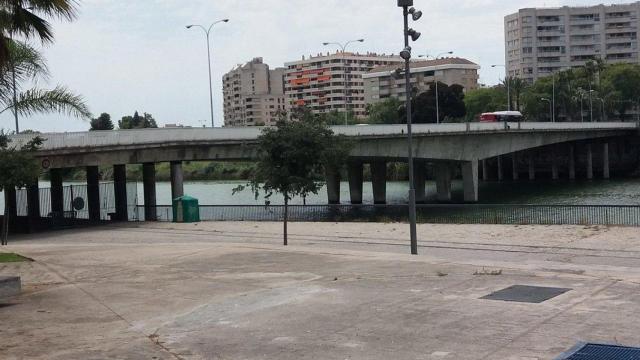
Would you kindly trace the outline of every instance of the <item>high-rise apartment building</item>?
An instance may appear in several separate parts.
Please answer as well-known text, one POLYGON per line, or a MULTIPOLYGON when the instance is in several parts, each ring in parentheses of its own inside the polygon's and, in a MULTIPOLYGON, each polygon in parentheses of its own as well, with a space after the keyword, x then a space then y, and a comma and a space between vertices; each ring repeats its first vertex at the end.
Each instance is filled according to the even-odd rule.
POLYGON ((334 111, 344 112, 345 108, 354 113, 356 117, 361 118, 366 117, 364 87, 362 76, 375 67, 394 64, 401 65, 404 61, 398 56, 380 55, 372 53, 363 54, 338 52, 334 54, 320 55, 297 61, 286 63, 285 88, 285 94, 289 108, 306 106, 316 114, 334 111))
MULTIPOLYGON (((417 89, 419 93, 426 91, 436 81, 449 85, 457 84, 463 86, 466 91, 478 88, 479 72, 480 66, 466 59, 458 58, 443 58, 429 61, 416 61, 411 63, 411 80, 412 88, 417 89)), ((390 97, 394 97, 406 101, 405 81, 404 76, 398 76, 396 71, 400 66, 385 66, 376 68, 363 75, 365 103, 370 104, 378 102, 390 97)))
POLYGON ((640 26, 640 1, 629 4, 601 5, 585 7, 537 8, 522 9, 517 13, 505 17, 506 61, 508 75, 533 81, 540 77, 548 76, 557 71, 564 69, 583 66, 588 60, 601 59, 608 63, 626 62, 631 63, 640 63, 638 43, 638 30, 640 26))
POLYGON ((261 126, 274 124, 277 120, 280 113, 285 111, 284 82, 284 68, 278 68, 271 70, 268 65, 264 63, 262 58, 256 58, 244 65, 239 66, 223 76, 224 117, 226 126, 261 126))

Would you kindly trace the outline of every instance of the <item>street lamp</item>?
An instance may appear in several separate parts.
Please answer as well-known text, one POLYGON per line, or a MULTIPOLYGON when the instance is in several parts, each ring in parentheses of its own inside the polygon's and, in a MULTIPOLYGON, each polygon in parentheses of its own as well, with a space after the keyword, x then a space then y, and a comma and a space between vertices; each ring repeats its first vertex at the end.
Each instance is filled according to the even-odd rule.
MULTIPOLYGON (((440 124, 439 102, 438 82, 435 70, 434 72, 435 89, 436 93, 436 106, 437 124, 440 124)), ((449 54, 453 54, 453 51, 447 51, 449 52, 444 52, 434 57, 434 60, 436 60, 442 56, 443 55, 449 54)), ((427 58, 431 56, 427 54, 428 55, 421 55, 418 57, 422 57, 427 58)))
POLYGON ((504 67, 505 69, 506 75, 505 82, 507 83, 508 111, 511 111, 511 103, 510 84, 510 78, 508 74, 508 70, 506 65, 500 64, 494 64, 490 66, 493 68, 500 67, 504 67))
POLYGON ((332 45, 336 45, 341 48, 343 57, 342 61, 343 61, 344 80, 345 112, 345 125, 348 125, 349 100, 348 89, 348 79, 347 62, 345 58, 346 49, 349 45, 358 42, 362 43, 366 40, 363 39, 359 39, 355 40, 350 40, 345 43, 333 42, 324 42, 323 45, 325 46, 332 45))
POLYGON ((413 8, 413 0, 397 0, 398 6, 403 8, 404 28, 404 49, 400 52, 400 56, 405 60, 405 94, 406 102, 407 124, 408 156, 409 178, 409 213, 411 246, 411 255, 418 255, 416 219, 416 194, 414 180, 414 172, 412 138, 412 117, 410 71, 411 47, 409 42, 409 38, 415 42, 420 38, 421 34, 413 29, 409 28, 409 15, 412 16, 413 21, 419 20, 422 16, 422 12, 413 8))
POLYGON ((544 101, 549 103, 550 111, 549 115, 550 117, 550 121, 553 121, 553 105, 552 100, 551 100, 547 98, 542 98, 539 100, 544 101))
POLYGON ((208 64, 209 82, 210 102, 211 120, 212 128, 215 127, 214 118, 213 102, 212 79, 211 62, 210 39, 210 33, 213 27, 217 24, 223 22, 229 22, 229 19, 223 19, 215 22, 210 25, 209 28, 205 28, 204 26, 196 24, 188 25, 185 27, 188 29, 195 27, 201 28, 204 32, 206 36, 208 57, 208 64))

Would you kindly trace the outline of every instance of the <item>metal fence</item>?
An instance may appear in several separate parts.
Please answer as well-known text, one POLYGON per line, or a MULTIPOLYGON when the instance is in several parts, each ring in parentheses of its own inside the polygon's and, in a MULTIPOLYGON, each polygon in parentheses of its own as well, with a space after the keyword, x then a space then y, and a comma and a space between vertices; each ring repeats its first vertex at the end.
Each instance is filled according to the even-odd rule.
MULTIPOLYGON (((418 222, 437 224, 486 224, 545 225, 595 225, 640 226, 640 206, 573 205, 504 205, 474 204, 446 205, 430 204, 417 206, 418 222)), ((406 221, 408 212, 407 205, 315 205, 299 206, 289 206, 289 217, 290 221, 331 222, 375 222, 406 221)), ((284 206, 203 206, 199 207, 202 221, 282 221, 284 214, 284 206)), ((172 206, 156 206, 158 221, 173 221, 172 206)), ((137 206, 137 219, 144 222, 144 206, 137 206)))

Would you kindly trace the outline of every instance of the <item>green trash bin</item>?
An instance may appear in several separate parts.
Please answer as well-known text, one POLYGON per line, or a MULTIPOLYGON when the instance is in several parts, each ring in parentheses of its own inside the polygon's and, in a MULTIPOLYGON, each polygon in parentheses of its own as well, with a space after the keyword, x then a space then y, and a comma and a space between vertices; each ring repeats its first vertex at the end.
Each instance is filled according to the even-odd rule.
POLYGON ((189 223, 200 222, 199 203, 198 199, 188 196, 183 196, 173 200, 173 216, 174 222, 179 223, 189 223))

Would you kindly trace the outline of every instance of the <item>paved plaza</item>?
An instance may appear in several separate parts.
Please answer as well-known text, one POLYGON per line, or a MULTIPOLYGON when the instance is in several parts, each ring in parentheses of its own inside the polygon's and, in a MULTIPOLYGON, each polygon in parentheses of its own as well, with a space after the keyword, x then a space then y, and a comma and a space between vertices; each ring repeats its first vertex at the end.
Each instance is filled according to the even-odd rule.
POLYGON ((580 341, 639 345, 640 321, 640 231, 636 228, 464 225, 419 225, 420 256, 409 256, 407 224, 331 223, 291 223, 290 247, 283 248, 280 223, 130 224, 63 231, 17 237, 3 251, 17 252, 36 261, 23 263, 0 264, 0 276, 21 275, 24 294, 0 304, 0 359, 450 359, 505 359, 514 360, 553 359, 580 341), (571 290, 541 303, 508 302, 481 298, 514 285, 561 288, 571 290))

